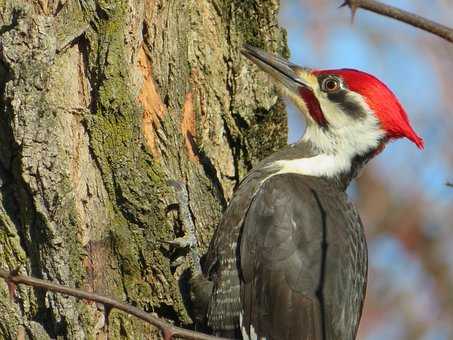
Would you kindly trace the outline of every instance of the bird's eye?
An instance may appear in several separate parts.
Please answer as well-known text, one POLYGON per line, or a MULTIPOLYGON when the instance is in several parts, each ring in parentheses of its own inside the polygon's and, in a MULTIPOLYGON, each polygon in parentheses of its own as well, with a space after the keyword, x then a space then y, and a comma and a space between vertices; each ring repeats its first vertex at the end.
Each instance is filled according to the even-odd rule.
POLYGON ((322 83, 322 90, 326 92, 334 92, 340 89, 340 82, 338 79, 334 78, 326 78, 322 83))

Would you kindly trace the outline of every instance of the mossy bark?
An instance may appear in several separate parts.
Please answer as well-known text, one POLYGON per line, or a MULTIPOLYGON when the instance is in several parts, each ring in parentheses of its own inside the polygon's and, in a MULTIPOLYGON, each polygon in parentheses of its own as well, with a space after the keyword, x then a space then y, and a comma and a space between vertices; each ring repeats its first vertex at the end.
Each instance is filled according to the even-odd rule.
MULTIPOLYGON (((169 209, 176 198, 166 182, 169 178, 186 182, 200 246, 205 251, 211 235, 236 185, 257 161, 284 144, 286 139, 286 120, 283 106, 268 79, 239 54, 244 41, 286 55, 285 34, 277 25, 278 0, 28 0, 0 0, 0 267, 34 276, 112 296, 169 319, 184 327, 190 327, 191 322, 185 301, 185 275, 189 257, 177 265, 171 264, 182 253, 168 248, 163 241, 182 234, 177 214, 169 209)), ((10 301, 6 284, 0 281, 0 338, 47 339, 51 338, 92 339, 105 337, 104 312, 96 304, 21 286, 14 302, 10 301)), ((119 312, 112 312, 108 329, 110 338, 155 338, 157 333, 152 327, 119 312)))

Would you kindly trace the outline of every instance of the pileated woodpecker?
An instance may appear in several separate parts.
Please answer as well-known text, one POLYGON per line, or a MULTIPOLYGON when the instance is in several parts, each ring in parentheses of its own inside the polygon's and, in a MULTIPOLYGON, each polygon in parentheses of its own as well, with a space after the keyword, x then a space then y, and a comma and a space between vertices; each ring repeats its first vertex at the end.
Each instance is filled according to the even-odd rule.
POLYGON ((413 130, 404 109, 388 87, 372 75, 354 69, 319 70, 302 67, 246 44, 241 53, 274 78, 278 85, 304 115, 306 120, 306 132, 300 141, 288 146, 266 158, 247 175, 235 193, 213 237, 203 265, 203 273, 193 280, 192 297, 205 302, 207 325, 218 335, 248 339, 355 340, 362 311, 367 279, 367 247, 362 223, 355 207, 348 201, 345 190, 360 168, 381 151, 390 140, 405 137, 423 149, 423 141, 413 130))

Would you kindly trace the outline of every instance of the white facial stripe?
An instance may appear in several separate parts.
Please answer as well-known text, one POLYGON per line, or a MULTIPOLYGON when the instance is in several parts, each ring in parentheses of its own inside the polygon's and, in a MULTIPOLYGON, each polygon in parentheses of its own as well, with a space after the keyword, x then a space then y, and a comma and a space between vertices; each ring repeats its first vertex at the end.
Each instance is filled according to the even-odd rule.
POLYGON ((363 154, 372 149, 377 147, 380 141, 385 134, 381 127, 377 118, 364 100, 362 96, 354 92, 349 92, 347 95, 352 98, 364 108, 367 115, 359 118, 353 117, 342 111, 341 105, 337 105, 326 98, 321 101, 325 106, 327 102, 330 107, 325 109, 327 119, 329 123, 329 134, 335 141, 333 144, 335 153, 341 153, 352 157, 363 154))
POLYGON ((276 166, 280 169, 278 173, 294 173, 313 176, 323 176, 332 177, 350 171, 352 159, 357 155, 361 155, 373 149, 377 148, 385 133, 382 129, 377 118, 371 110, 361 95, 351 91, 347 95, 357 101, 364 108, 367 113, 365 117, 356 118, 343 111, 340 105, 329 100, 326 94, 320 90, 318 84, 313 84, 316 95, 328 123, 327 129, 321 128, 310 116, 306 111, 306 107, 300 103, 301 98, 296 98, 295 94, 291 96, 306 117, 307 128, 301 141, 311 143, 319 153, 314 157, 275 162, 269 166, 276 166))
POLYGON ((289 160, 282 160, 272 163, 274 167, 277 166, 280 170, 275 174, 289 173, 293 173, 311 176, 321 176, 332 177, 341 173, 343 173, 349 170, 351 166, 351 159, 347 157, 343 157, 342 155, 335 155, 321 154, 313 157, 289 160))

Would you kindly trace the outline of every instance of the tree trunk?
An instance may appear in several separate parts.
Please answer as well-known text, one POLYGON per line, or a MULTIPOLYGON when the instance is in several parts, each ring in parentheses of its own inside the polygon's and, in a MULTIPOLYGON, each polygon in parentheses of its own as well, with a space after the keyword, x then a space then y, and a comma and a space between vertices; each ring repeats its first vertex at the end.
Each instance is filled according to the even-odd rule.
MULTIPOLYGON (((176 197, 166 181, 172 178, 186 182, 200 247, 204 251, 226 205, 239 181, 256 162, 286 143, 286 118, 283 106, 269 80, 239 53, 244 41, 286 55, 285 33, 277 25, 278 0, 0 0, 0 263, 1 267, 68 285, 115 297, 187 327, 191 324, 185 288, 189 256, 177 265, 171 265, 182 252, 171 249, 162 241, 173 239, 182 233, 177 214, 170 208, 176 197)), ((59 338, 82 339, 105 338, 105 314, 97 304, 21 286, 14 301, 10 299, 6 284, 0 281, 0 339, 40 339, 59 338)), ((155 338, 155 328, 115 310, 109 315, 109 338, 155 338)))

